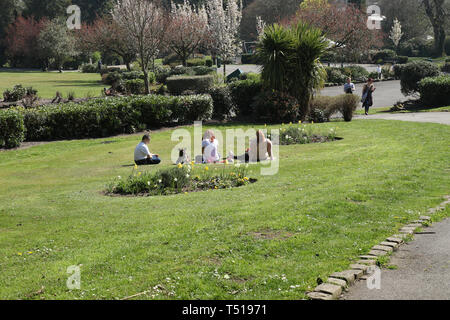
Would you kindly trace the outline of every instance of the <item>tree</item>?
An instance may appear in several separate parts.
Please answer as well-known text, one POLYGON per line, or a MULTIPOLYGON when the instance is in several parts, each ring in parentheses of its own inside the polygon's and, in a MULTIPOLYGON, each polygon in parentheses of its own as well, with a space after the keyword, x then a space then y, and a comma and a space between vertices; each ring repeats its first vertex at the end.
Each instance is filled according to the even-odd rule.
POLYGON ((210 46, 211 50, 214 54, 222 59, 223 63, 223 68, 224 78, 226 75, 226 61, 236 57, 241 51, 241 45, 239 37, 239 30, 242 17, 242 7, 238 5, 236 0, 229 0, 225 6, 224 5, 223 0, 209 0, 207 4, 207 9, 209 20, 209 26, 212 40, 210 46))
POLYGON ((154 66, 154 62, 164 42, 167 28, 167 21, 165 13, 160 5, 159 1, 143 0, 118 0, 113 10, 112 15, 114 20, 126 33, 134 49, 136 50, 141 67, 144 74, 145 88, 146 95, 150 93, 149 77, 148 77, 150 66, 154 66))
POLYGON ((188 57, 196 51, 202 44, 206 44, 209 37, 208 16, 205 7, 203 6, 197 8, 193 6, 186 0, 181 4, 172 3, 172 9, 169 16, 169 23, 167 33, 167 43, 171 50, 177 54, 186 67, 188 57))
POLYGON ((402 31, 402 27, 400 22, 399 22, 397 18, 395 18, 394 21, 394 23, 390 33, 389 38, 391 39, 395 46, 397 48, 403 35, 402 31))
POLYGON ((263 20, 261 16, 257 16, 256 19, 256 27, 258 38, 258 40, 262 36, 267 25, 265 21, 263 20))
POLYGON ((296 25, 288 27, 281 26, 276 24, 266 28, 258 46, 258 56, 262 64, 262 79, 265 86, 271 89, 289 94, 297 99, 300 105, 300 116, 303 121, 309 113, 309 103, 314 93, 314 89, 320 88, 323 84, 326 73, 320 62, 320 58, 326 51, 329 45, 329 41, 322 34, 321 30, 301 22, 296 25))
POLYGON ((38 46, 38 41, 40 33, 46 23, 45 20, 36 21, 33 17, 28 18, 18 17, 14 23, 7 28, 5 41, 6 47, 6 54, 11 60, 13 66, 33 67, 40 63, 40 57, 36 53, 36 49, 38 46))
POLYGON ((72 0, 57 0, 47 1, 49 0, 44 1, 40 0, 23 0, 25 4, 24 16, 28 17, 33 16, 37 19, 46 18, 52 19, 59 18, 66 16, 66 11, 68 7, 72 4, 72 0))
POLYGON ((40 53, 44 60, 44 69, 45 69, 52 64, 61 72, 64 63, 71 57, 75 56, 77 53, 75 49, 75 39, 71 31, 66 27, 65 20, 59 19, 55 19, 46 23, 40 33, 38 40, 38 48, 40 53))
POLYGON ((6 36, 6 31, 9 25, 14 22, 21 13, 25 6, 22 0, 0 0, 0 9, 1 7, 0 14, 0 68, 6 61, 5 51, 6 49, 6 44, 4 40, 6 36))
POLYGON ((334 42, 333 49, 340 52, 343 57, 353 61, 358 60, 361 55, 369 52, 370 49, 381 47, 382 45, 383 34, 381 30, 370 30, 367 26, 367 14, 354 5, 346 5, 342 7, 337 4, 331 4, 324 0, 308 0, 308 2, 302 3, 301 7, 294 18, 283 22, 289 25, 295 25, 299 21, 303 21, 313 26, 322 30, 323 35, 334 42))
POLYGON ((85 53, 92 53, 96 51, 100 51, 105 55, 109 53, 113 53, 121 57, 128 70, 131 71, 131 64, 136 58, 136 52, 132 41, 128 36, 126 31, 122 28, 110 17, 105 17, 103 18, 97 18, 92 25, 83 25, 81 30, 76 32, 78 45, 85 53))
POLYGON ((446 14, 444 4, 445 0, 423 0, 425 11, 432 25, 434 33, 435 49, 435 55, 440 57, 445 55, 445 43, 446 33, 445 29, 446 21, 446 17, 448 18, 446 14))

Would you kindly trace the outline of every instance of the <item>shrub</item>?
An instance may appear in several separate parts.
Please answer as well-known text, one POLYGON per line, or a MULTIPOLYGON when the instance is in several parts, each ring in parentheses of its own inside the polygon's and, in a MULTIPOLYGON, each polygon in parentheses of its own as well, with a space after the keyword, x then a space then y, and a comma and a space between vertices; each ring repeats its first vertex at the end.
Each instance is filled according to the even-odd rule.
POLYGON ((338 68, 326 67, 325 69, 327 73, 327 82, 330 83, 334 83, 341 84, 345 83, 347 77, 344 73, 343 75, 342 69, 338 68))
POLYGON ((22 114, 12 109, 6 110, 0 110, 0 147, 10 148, 19 147, 21 143, 24 139, 25 131, 24 123, 24 119, 22 114))
POLYGON ((407 56, 398 56, 397 61, 398 64, 404 64, 408 63, 409 57, 407 56))
POLYGON ((252 72, 247 72, 249 73, 245 73, 241 74, 239 80, 246 80, 261 81, 261 74, 254 73, 252 72))
POLYGON ((369 76, 369 73, 364 67, 360 66, 350 66, 343 68, 343 71, 344 75, 349 76, 355 81, 364 82, 366 82, 369 76))
POLYGON ((117 71, 112 72, 108 73, 107 73, 102 76, 102 82, 113 87, 117 86, 117 84, 123 79, 121 73, 117 71))
MULTIPOLYGON (((344 94, 337 96, 333 97, 323 96, 318 96, 313 99, 311 103, 311 110, 321 110, 325 121, 329 121, 331 117, 335 114, 339 112, 343 115, 345 121, 351 121, 354 113, 358 106, 360 101, 360 97, 356 95, 350 94, 344 94)), ((315 114, 310 115, 310 117, 317 117, 316 122, 321 122, 318 116, 322 117, 321 112, 315 111, 315 114)))
POLYGON ((7 90, 3 93, 4 101, 7 102, 13 102, 18 101, 22 99, 26 96, 28 90, 21 85, 15 85, 12 90, 7 90))
POLYGON ((144 80, 140 79, 135 79, 133 80, 126 80, 124 84, 127 92, 128 93, 137 95, 142 94, 145 92, 145 84, 144 80))
POLYGON ((443 72, 450 73, 450 62, 446 62, 443 66, 442 64, 441 71, 443 72))
POLYGON ((444 47, 445 45, 445 51, 447 55, 450 55, 450 37, 447 37, 445 41, 444 47))
POLYGON ((291 122, 296 120, 298 116, 300 106, 298 100, 291 96, 285 93, 277 91, 264 91, 257 96, 252 106, 253 108, 255 119, 269 123, 274 123, 291 122))
POLYGON ((252 105, 253 101, 258 94, 262 92, 262 82, 254 80, 243 80, 239 81, 234 81, 227 86, 231 89, 230 90, 232 98, 236 107, 237 117, 247 117, 252 116, 253 112, 252 105))
POLYGON ((135 96, 118 98, 96 99, 77 104, 73 103, 58 105, 48 105, 22 111, 26 129, 26 140, 31 141, 40 141, 45 140, 101 137, 124 133, 131 133, 151 127, 160 127, 174 122, 185 123, 197 120, 206 120, 211 116, 213 107, 212 98, 208 95, 175 97, 155 95, 135 96))
POLYGON ((167 55, 169 56, 164 57, 163 61, 163 65, 180 64, 181 64, 180 60, 178 56, 179 55, 173 54, 167 55))
POLYGON ((399 76, 401 83, 401 90, 404 95, 409 95, 418 91, 418 82, 427 77, 435 77, 440 75, 440 71, 438 67, 434 64, 426 61, 416 61, 403 65, 395 71, 396 76, 399 76))
POLYGON ((243 54, 241 57, 241 63, 244 64, 258 64, 258 62, 257 55, 253 54, 243 54))
POLYGON ((196 66, 191 69, 193 70, 195 75, 200 75, 198 76, 205 75, 206 75, 217 72, 217 69, 212 67, 200 66, 196 66))
POLYGON ((219 87, 214 87, 210 89, 209 93, 213 99, 213 103, 214 109, 212 118, 216 120, 223 120, 232 117, 235 113, 236 107, 232 98, 231 93, 229 87, 225 86, 219 87))
POLYGON ((328 121, 330 120, 326 118, 325 113, 322 109, 315 108, 311 108, 310 111, 310 115, 309 113, 308 119, 310 122, 319 123, 323 123, 328 121))
POLYGON ((450 75, 443 75, 438 77, 431 77, 423 79, 420 81, 418 86, 420 95, 421 95, 421 100, 423 104, 434 107, 437 106, 445 106, 450 105, 450 75))
POLYGON ((186 61, 187 66, 189 67, 202 66, 206 66, 206 59, 198 58, 194 58, 196 59, 190 59, 186 61))
POLYGON ((144 79, 144 73, 141 71, 131 71, 129 72, 125 72, 121 73, 121 78, 124 80, 129 80, 144 79))
POLYGON ((393 50, 388 49, 384 49, 377 52, 372 58, 373 61, 377 63, 381 63, 393 61, 397 58, 397 55, 395 51, 393 50))
MULTIPOLYGON (((316 132, 311 125, 305 125, 300 123, 298 124, 292 124, 280 127, 280 134, 279 138, 280 145, 306 144, 313 143, 321 143, 336 140, 336 129, 332 128, 325 133, 316 132)), ((268 135, 269 140, 272 137, 271 131, 268 135)))
POLYGON ((205 60, 205 65, 208 67, 213 67, 213 63, 214 64, 212 59, 210 58, 209 58, 205 60))
POLYGON ((155 68, 155 74, 156 82, 163 84, 165 84, 168 77, 169 77, 173 74, 170 73, 172 72, 170 67, 169 66, 157 65, 155 68))
POLYGON ((93 64, 83 64, 81 67, 82 74, 83 73, 97 73, 99 71, 97 66, 93 64))
POLYGON ((167 78, 166 82, 170 93, 177 95, 183 94, 181 93, 187 90, 191 90, 198 93, 206 93, 213 86, 214 82, 214 77, 210 75, 206 75, 202 76, 175 76, 167 78))

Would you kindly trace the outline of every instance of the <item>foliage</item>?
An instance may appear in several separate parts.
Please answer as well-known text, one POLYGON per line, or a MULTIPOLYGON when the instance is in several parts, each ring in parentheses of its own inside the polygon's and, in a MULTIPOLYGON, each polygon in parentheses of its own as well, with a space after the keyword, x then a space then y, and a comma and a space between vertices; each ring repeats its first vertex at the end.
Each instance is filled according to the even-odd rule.
POLYGON ((319 60, 321 56, 325 53, 330 43, 322 36, 322 32, 318 29, 314 28, 300 22, 298 25, 287 28, 276 24, 266 28, 258 46, 258 57, 262 64, 262 79, 265 87, 275 90, 287 93, 297 99, 300 105, 300 118, 305 119, 308 113, 309 103, 315 89, 319 88, 323 85, 326 73, 319 60))
POLYGON ((402 28, 401 24, 397 18, 395 18, 394 21, 389 37, 392 41, 393 42, 395 47, 398 47, 399 44, 402 37, 403 37, 402 28))
POLYGON ((441 71, 443 72, 450 73, 450 62, 446 62, 445 64, 441 66, 441 71))
POLYGON ((311 119, 316 122, 320 122, 320 120, 317 116, 317 114, 321 114, 326 121, 330 121, 331 116, 335 115, 339 113, 343 116, 345 121, 351 121, 356 110, 359 104, 360 99, 357 95, 349 94, 345 94, 333 97, 325 96, 318 96, 314 98, 311 102, 311 110, 321 110, 322 114, 317 111, 310 116, 312 118, 316 116, 315 120, 311 119))
POLYGON ((125 86, 127 93, 136 95, 143 94, 145 91, 145 83, 143 79, 133 79, 131 80, 126 80, 124 86, 125 84, 125 86))
POLYGON ((396 63, 397 62, 399 64, 404 64, 408 63, 409 57, 405 56, 398 56, 397 59, 396 63))
POLYGON ((428 107, 433 107, 446 106, 450 105, 450 75, 443 75, 438 77, 431 77, 425 78, 420 81, 418 85, 418 89, 421 98, 421 102, 428 107))
POLYGON ((18 147, 24 139, 25 133, 24 120, 23 115, 18 112, 11 109, 5 110, 0 110, 0 147, 11 148, 18 147))
POLYGON ((258 62, 257 55, 253 54, 242 54, 241 57, 241 63, 244 64, 258 64, 258 62))
POLYGON ((297 99, 283 92, 277 91, 264 91, 259 94, 252 105, 254 115, 254 119, 269 123, 274 123, 291 122, 297 119, 299 111, 299 104, 297 99))
POLYGON ((99 71, 97 66, 93 64, 83 64, 81 67, 81 71, 84 73, 98 73, 99 71))
POLYGON ((171 50, 180 58, 184 66, 186 66, 188 57, 194 53, 201 45, 207 45, 209 37, 208 16, 204 6, 196 7, 192 5, 189 1, 185 0, 182 3, 178 4, 172 2, 172 7, 169 16, 168 27, 166 39, 166 42, 171 50))
POLYGON ((210 94, 213 100, 214 109, 212 118, 216 120, 224 120, 231 117, 235 114, 236 110, 236 106, 233 100, 229 86, 217 86, 210 89, 208 93, 210 94))
POLYGON ((401 90, 404 95, 409 95, 414 93, 418 91, 418 82, 427 77, 435 77, 440 75, 440 71, 438 67, 434 64, 426 61, 414 61, 403 65, 397 65, 395 69, 395 75, 400 78, 401 82, 401 90))
MULTIPOLYGON (((313 143, 320 143, 332 141, 336 140, 337 134, 336 128, 331 128, 327 131, 323 132, 316 131, 311 124, 303 124, 300 122, 297 124, 282 125, 279 129, 279 137, 280 145, 308 144, 313 143)), ((268 135, 269 140, 272 137, 271 131, 268 135)))
POLYGON ((253 115, 253 111, 252 106, 253 101, 258 94, 262 92, 263 87, 261 81, 253 80, 243 80, 231 82, 228 86, 230 90, 233 101, 236 106, 236 112, 238 117, 249 117, 253 115))
POLYGON ((244 186, 250 183, 250 179, 246 175, 246 169, 244 165, 239 167, 224 165, 219 172, 211 172, 207 166, 196 165, 192 163, 187 165, 179 165, 173 168, 163 169, 156 172, 141 172, 137 166, 133 169, 132 174, 125 179, 118 177, 107 186, 107 192, 110 194, 133 195, 146 195, 150 196, 167 195, 207 190, 230 189, 230 188, 244 186))
POLYGON ((345 83, 347 77, 344 73, 343 75, 343 70, 342 68, 326 67, 325 68, 325 69, 327 73, 327 78, 326 82, 329 83, 337 84, 341 84, 345 83))
POLYGON ((166 83, 170 93, 177 95, 179 95, 188 90, 199 93, 206 93, 214 84, 214 77, 210 75, 205 75, 203 76, 174 76, 167 78, 166 83))
POLYGON ((45 67, 53 65, 61 72, 64 62, 76 54, 75 45, 75 39, 63 20, 57 19, 45 24, 39 35, 38 42, 38 47, 40 54, 44 60, 45 67))
POLYGON ((199 58, 196 58, 192 59, 188 59, 186 62, 186 66, 190 67, 201 66, 205 66, 206 64, 206 59, 199 58))
POLYGON ((210 41, 209 46, 214 55, 221 58, 224 63, 224 78, 226 74, 226 69, 225 62, 237 56, 241 51, 241 43, 239 39, 239 30, 242 18, 242 8, 238 5, 236 0, 228 0, 224 6, 224 0, 209 0, 206 4, 206 8, 209 19, 209 23, 210 41))
POLYGON ((376 52, 374 56, 373 54, 372 61, 375 63, 377 63, 381 61, 382 63, 395 61, 397 57, 397 55, 395 51, 390 49, 385 49, 376 52))
POLYGON ((37 94, 37 90, 36 90, 31 87, 26 88, 19 84, 20 85, 16 85, 11 89, 6 90, 3 94, 4 100, 6 102, 15 102, 21 100, 27 96, 36 96, 37 94))

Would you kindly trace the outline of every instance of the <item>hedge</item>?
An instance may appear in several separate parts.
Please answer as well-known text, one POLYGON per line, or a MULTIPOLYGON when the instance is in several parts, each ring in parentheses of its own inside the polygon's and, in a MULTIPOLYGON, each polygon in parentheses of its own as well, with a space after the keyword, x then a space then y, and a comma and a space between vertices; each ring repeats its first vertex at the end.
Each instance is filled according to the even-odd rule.
POLYGON ((433 107, 446 106, 450 105, 450 76, 446 75, 444 75, 437 77, 432 77, 426 78, 420 81, 418 85, 422 103, 429 107, 433 107))
POLYGON ((117 98, 97 99, 78 104, 73 103, 43 106, 31 109, 16 108, 23 116, 26 133, 26 141, 37 141, 61 139, 90 138, 96 138, 125 133, 131 133, 153 127, 160 127, 174 123, 181 124, 188 123, 198 120, 209 120, 213 111, 213 99, 208 95, 181 96, 177 97, 156 95, 134 96, 117 98))
POLYGON ((25 134, 24 119, 22 114, 12 109, 5 110, 0 110, 0 147, 11 148, 18 147, 24 139, 25 134))
POLYGON ((438 66, 430 62, 424 61, 415 61, 402 65, 396 65, 394 68, 395 76, 401 79, 401 90, 404 95, 409 95, 419 91, 418 84, 422 79, 429 77, 435 77, 440 75, 440 70, 438 66))
POLYGON ((249 117, 253 115, 253 109, 252 105, 255 99, 262 91, 263 86, 261 80, 253 80, 249 79, 245 80, 231 82, 228 86, 230 90, 233 101, 236 106, 236 110, 237 116, 242 117, 249 117))
POLYGON ((185 91, 192 91, 198 93, 204 93, 208 92, 210 88, 214 86, 214 77, 210 75, 206 75, 202 76, 174 76, 167 78, 166 82, 169 92, 176 95, 180 95, 185 91))

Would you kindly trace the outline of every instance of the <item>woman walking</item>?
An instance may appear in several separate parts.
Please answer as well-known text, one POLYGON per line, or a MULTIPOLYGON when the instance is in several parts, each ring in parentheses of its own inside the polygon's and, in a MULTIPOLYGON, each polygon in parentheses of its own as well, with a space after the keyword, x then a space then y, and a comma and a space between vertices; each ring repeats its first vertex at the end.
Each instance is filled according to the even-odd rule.
POLYGON ((373 93, 376 89, 374 86, 372 78, 369 78, 367 83, 364 85, 362 95, 362 99, 363 107, 365 110, 365 115, 369 115, 369 108, 374 105, 373 104, 373 93))

